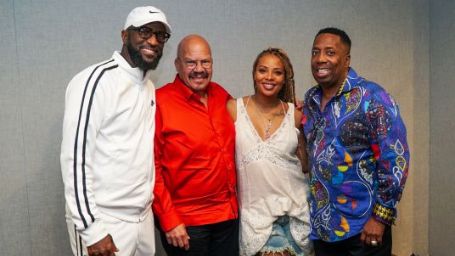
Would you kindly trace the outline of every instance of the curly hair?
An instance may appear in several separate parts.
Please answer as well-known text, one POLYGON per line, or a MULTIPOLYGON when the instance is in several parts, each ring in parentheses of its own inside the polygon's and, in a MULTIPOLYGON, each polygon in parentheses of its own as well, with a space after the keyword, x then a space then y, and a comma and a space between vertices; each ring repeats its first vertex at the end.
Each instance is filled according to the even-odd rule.
POLYGON ((256 58, 253 65, 253 69, 252 73, 254 78, 255 71, 257 67, 259 60, 263 57, 267 55, 272 55, 278 57, 282 63, 284 67, 285 73, 285 80, 284 84, 282 88, 278 94, 279 99, 285 102, 290 102, 295 104, 296 101, 295 96, 295 92, 294 73, 292 64, 286 52, 279 48, 274 48, 270 47, 270 48, 263 50, 256 58))

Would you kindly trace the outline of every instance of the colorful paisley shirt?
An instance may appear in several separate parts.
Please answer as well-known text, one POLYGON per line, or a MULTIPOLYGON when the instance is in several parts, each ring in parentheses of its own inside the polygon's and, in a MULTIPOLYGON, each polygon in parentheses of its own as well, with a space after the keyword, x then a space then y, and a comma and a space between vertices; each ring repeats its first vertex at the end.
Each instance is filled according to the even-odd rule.
POLYGON ((372 216, 383 223, 390 225, 394 222, 396 215, 396 207, 403 191, 408 172, 409 158, 409 150, 406 138, 406 129, 400 116, 398 107, 390 95, 380 86, 357 75, 355 70, 351 68, 340 92, 328 102, 324 110, 320 110, 322 95, 322 90, 318 85, 312 88, 305 94, 303 128, 307 141, 307 148, 311 173, 310 184, 310 205, 312 231, 310 238, 332 242, 346 239, 360 233, 368 219, 372 216))

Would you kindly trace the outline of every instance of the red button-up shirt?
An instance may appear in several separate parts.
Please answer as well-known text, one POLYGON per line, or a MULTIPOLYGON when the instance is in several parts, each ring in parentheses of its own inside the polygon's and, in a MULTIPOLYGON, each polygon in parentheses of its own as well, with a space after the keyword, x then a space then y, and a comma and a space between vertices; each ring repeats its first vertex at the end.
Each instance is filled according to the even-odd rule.
POLYGON ((156 115, 155 148, 156 182, 154 192, 153 209, 159 220, 162 229, 167 232, 183 222, 186 226, 195 226, 215 223, 238 218, 238 206, 236 196, 236 175, 234 158, 235 138, 235 131, 233 122, 226 109, 226 102, 231 96, 219 85, 211 81, 207 88, 208 101, 207 108, 200 100, 200 96, 187 87, 177 75, 174 82, 166 85, 156 91, 157 108, 156 115))

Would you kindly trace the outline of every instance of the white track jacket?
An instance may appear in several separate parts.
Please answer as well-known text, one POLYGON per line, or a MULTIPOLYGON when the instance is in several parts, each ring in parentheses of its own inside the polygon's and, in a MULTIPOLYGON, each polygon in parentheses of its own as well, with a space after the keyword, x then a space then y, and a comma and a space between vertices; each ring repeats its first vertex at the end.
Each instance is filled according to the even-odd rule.
POLYGON ((85 243, 90 245, 100 240, 108 234, 104 227, 101 216, 105 214, 124 221, 133 222, 140 222, 150 210, 155 176, 153 150, 153 139, 155 127, 154 117, 156 108, 155 99, 155 88, 150 78, 150 71, 144 76, 144 72, 138 68, 132 68, 118 52, 114 52, 111 59, 87 68, 75 76, 69 84, 66 93, 62 143, 61 148, 61 167, 65 190, 67 218, 71 218, 85 243))

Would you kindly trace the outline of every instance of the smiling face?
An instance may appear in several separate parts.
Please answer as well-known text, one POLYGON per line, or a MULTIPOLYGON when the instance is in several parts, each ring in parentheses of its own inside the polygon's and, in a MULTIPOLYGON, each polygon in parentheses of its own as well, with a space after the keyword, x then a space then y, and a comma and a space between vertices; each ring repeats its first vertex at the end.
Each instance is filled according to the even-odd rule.
MULTIPOLYGON (((147 70, 155 68, 158 62, 161 57, 163 52, 164 42, 160 42, 154 34, 148 38, 143 38, 140 34, 138 30, 128 29, 122 31, 122 38, 125 50, 122 49, 122 54, 132 67, 138 67, 143 70, 147 70)), ((143 26, 154 32, 167 32, 163 24, 159 22, 153 22, 143 26)))
POLYGON ((340 86, 346 78, 350 63, 350 58, 349 49, 347 45, 343 43, 338 35, 323 33, 316 37, 313 44, 311 62, 311 67, 313 76, 317 83, 324 88, 328 88, 340 86))
POLYGON ((205 95, 207 87, 211 80, 212 74, 212 59, 210 47, 207 41, 201 37, 196 35, 192 35, 183 39, 180 43, 178 49, 178 56, 175 61, 175 66, 179 76, 186 86, 187 86, 195 92, 201 95, 205 95))
POLYGON ((285 79, 285 72, 284 65, 278 57, 271 54, 266 54, 259 59, 254 69, 253 77, 257 94, 262 94, 265 96, 277 96, 280 91, 283 87, 285 79))

